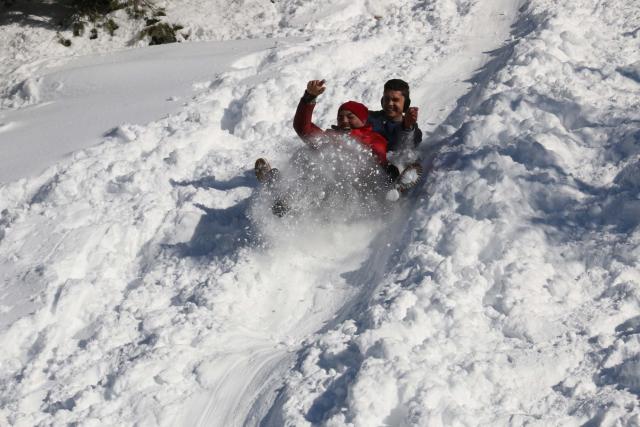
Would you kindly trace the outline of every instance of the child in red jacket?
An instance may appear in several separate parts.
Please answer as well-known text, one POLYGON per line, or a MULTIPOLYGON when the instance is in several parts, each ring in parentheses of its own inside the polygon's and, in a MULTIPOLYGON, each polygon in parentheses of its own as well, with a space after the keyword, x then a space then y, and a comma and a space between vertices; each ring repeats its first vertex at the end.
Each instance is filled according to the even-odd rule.
POLYGON ((295 114, 293 126, 299 136, 314 148, 324 141, 338 141, 340 136, 347 135, 363 145, 369 147, 381 165, 386 167, 387 140, 380 134, 373 131, 371 125, 367 123, 368 115, 368 108, 360 103, 353 101, 346 102, 339 107, 337 117, 337 124, 330 129, 324 131, 314 124, 311 120, 316 97, 325 91, 324 80, 313 80, 308 82, 306 91, 299 103, 295 114))
MULTIPOLYGON (((316 97, 325 91, 324 80, 313 80, 308 82, 306 92, 298 104, 293 123, 293 127, 302 140, 314 151, 319 150, 324 157, 328 153, 339 153, 343 145, 355 148, 359 145, 366 148, 359 154, 360 150, 353 151, 356 156, 372 156, 372 163, 364 168, 356 167, 358 172, 351 167, 341 171, 346 175, 329 173, 330 177, 314 168, 315 161, 309 161, 309 150, 298 151, 293 157, 293 162, 299 166, 303 166, 305 179, 313 183, 310 187, 328 184, 331 189, 331 184, 337 184, 337 188, 359 188, 363 198, 372 191, 377 192, 383 189, 386 183, 387 149, 387 141, 381 134, 374 132, 367 122, 368 110, 366 106, 354 101, 345 102, 338 109, 337 124, 326 130, 322 130, 311 121, 316 97), (336 152, 330 146, 335 144, 340 147, 336 152)), ((278 170, 270 167, 268 162, 263 158, 256 160, 255 167, 256 178, 273 191, 281 180, 278 170)), ((276 215, 283 216, 290 210, 290 201, 298 199, 293 193, 301 189, 279 190, 271 211, 276 215)), ((335 168, 345 164, 339 161, 329 169, 335 172, 335 168)), ((323 199, 327 193, 322 189, 323 199)), ((304 191, 298 195, 304 197, 304 191)))
MULTIPOLYGON (((344 102, 338 109, 337 122, 331 129, 323 130, 313 123, 311 119, 317 96, 323 93, 326 89, 324 80, 312 80, 307 83, 307 88, 298 105, 294 118, 293 127, 302 140, 314 149, 326 143, 340 143, 343 137, 348 137, 369 148, 381 166, 386 167, 387 140, 380 134, 373 131, 371 125, 367 123, 368 111, 366 105, 353 101, 344 102)), ((256 176, 260 182, 267 182, 277 174, 277 170, 271 168, 267 161, 261 158, 256 161, 255 168, 256 176)))

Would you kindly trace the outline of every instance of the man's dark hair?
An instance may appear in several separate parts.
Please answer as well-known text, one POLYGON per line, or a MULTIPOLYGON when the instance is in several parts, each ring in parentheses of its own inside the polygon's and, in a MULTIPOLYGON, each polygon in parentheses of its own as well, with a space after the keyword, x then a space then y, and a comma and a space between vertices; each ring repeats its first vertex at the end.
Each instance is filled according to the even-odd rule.
POLYGON ((389 79, 384 85, 384 91, 391 90, 397 91, 401 91, 403 96, 405 100, 404 109, 405 113, 407 111, 410 105, 410 91, 409 84, 403 80, 399 79, 389 79))
POLYGON ((393 90, 402 91, 402 92, 407 94, 408 96, 410 89, 408 83, 403 80, 399 79, 389 79, 384 85, 384 90, 393 90))

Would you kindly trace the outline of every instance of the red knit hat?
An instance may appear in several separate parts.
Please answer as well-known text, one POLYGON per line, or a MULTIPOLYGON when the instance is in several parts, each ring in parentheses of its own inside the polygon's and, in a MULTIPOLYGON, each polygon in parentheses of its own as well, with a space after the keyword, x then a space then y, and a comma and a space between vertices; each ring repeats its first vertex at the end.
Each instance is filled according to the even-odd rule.
POLYGON ((360 103, 353 101, 349 101, 344 103, 340 106, 338 111, 344 110, 348 110, 354 114, 364 123, 366 123, 368 116, 368 108, 364 105, 360 103))

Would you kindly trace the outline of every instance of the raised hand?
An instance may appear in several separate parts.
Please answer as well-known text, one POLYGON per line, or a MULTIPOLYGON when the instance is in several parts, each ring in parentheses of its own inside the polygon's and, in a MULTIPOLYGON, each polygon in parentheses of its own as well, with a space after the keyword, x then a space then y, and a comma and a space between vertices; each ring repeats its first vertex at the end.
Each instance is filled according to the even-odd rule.
POLYGON ((418 117, 418 107, 410 107, 403 117, 403 125, 405 129, 412 129, 415 124, 417 123, 418 117))
POLYGON ((307 83, 307 86, 306 91, 310 94, 314 96, 317 96, 321 94, 325 91, 326 87, 325 86, 325 81, 324 79, 322 80, 312 80, 307 83))

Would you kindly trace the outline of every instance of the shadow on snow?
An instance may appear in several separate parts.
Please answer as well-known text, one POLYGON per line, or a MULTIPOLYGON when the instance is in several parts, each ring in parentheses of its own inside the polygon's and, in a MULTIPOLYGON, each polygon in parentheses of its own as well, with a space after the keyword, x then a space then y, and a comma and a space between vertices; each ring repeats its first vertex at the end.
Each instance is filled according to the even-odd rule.
MULTIPOLYGON (((180 257, 198 257, 221 258, 231 256, 253 241, 252 224, 248 217, 248 212, 251 201, 251 196, 227 208, 211 208, 199 203, 193 204, 204 213, 195 228, 191 238, 188 242, 180 243, 173 245, 166 245, 163 247, 175 250, 180 257)), ((255 180, 250 170, 227 181, 219 181, 212 177, 205 177, 190 181, 170 181, 173 186, 192 186, 196 188, 216 189, 222 191, 227 191, 235 188, 253 186, 255 180)))

